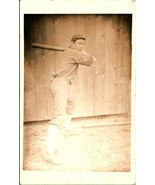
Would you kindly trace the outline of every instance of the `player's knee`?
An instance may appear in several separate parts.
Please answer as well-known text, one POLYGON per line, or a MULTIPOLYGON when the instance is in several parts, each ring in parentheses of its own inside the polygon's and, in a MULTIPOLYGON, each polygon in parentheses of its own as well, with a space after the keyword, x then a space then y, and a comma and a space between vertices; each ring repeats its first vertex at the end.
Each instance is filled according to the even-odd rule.
POLYGON ((75 111, 75 103, 73 102, 68 102, 67 105, 66 112, 69 114, 73 114, 75 111))

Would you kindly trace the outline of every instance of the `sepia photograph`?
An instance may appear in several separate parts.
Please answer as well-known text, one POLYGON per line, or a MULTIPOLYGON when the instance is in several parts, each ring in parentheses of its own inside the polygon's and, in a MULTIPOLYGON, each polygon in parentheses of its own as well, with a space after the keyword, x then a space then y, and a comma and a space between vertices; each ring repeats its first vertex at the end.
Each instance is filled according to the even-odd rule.
MULTIPOLYGON (((36 178, 42 176, 34 174, 55 174, 53 180, 51 176, 49 184, 80 184, 85 183, 94 184, 95 182, 104 184, 105 179, 101 177, 103 173, 108 175, 108 180, 114 180, 110 174, 119 175, 130 175, 135 169, 135 119, 134 115, 135 105, 135 65, 134 57, 135 49, 133 46, 135 34, 133 29, 134 17, 132 11, 123 13, 114 11, 94 13, 87 12, 79 13, 49 12, 39 13, 34 11, 34 13, 23 13, 23 22, 22 26, 23 34, 21 45, 23 44, 23 50, 21 58, 21 77, 22 81, 21 85, 22 91, 21 96, 22 114, 20 122, 21 128, 20 152, 21 156, 20 166, 21 170, 21 177, 24 172, 27 173, 25 184, 43 184, 47 183, 47 178, 39 181, 32 179, 33 173, 36 178), (94 173, 99 181, 90 180, 94 173), (80 181, 83 177, 83 172, 88 178, 84 181, 80 181)), ((135 181, 135 173, 130 176, 130 184, 135 181)), ((118 180, 110 184, 117 184, 121 178, 118 175, 118 180)), ((125 185, 127 181, 123 181, 125 185)))

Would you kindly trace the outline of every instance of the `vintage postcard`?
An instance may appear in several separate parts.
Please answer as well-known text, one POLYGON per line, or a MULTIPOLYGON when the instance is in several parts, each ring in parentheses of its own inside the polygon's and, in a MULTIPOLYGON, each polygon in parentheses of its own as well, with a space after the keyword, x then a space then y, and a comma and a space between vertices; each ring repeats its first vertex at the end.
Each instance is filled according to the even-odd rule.
POLYGON ((135 80, 136 63, 135 58, 135 17, 136 1, 130 0, 65 0, 22 0, 20 3, 20 108, 20 184, 27 184, 119 184, 136 184, 136 179, 135 158, 136 154, 135 131, 136 124, 135 119, 135 103, 136 93, 135 89, 136 85, 135 80))

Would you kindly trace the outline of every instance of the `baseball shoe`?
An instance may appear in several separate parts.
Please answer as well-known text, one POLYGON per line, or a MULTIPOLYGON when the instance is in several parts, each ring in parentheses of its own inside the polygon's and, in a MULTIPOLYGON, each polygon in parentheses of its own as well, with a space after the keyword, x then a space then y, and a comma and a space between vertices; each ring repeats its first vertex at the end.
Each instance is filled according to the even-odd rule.
POLYGON ((53 164, 54 165, 61 165, 62 163, 60 159, 60 154, 55 152, 50 152, 46 151, 46 161, 47 161, 53 164))

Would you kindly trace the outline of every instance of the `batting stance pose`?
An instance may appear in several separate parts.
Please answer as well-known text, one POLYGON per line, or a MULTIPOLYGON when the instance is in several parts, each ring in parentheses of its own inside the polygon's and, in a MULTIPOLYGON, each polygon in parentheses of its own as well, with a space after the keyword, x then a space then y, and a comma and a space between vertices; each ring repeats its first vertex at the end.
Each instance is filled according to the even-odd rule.
POLYGON ((71 115, 74 113, 75 107, 73 88, 73 80, 78 70, 78 66, 81 65, 89 66, 97 59, 91 55, 84 52, 83 49, 86 40, 84 36, 80 34, 74 34, 71 39, 71 42, 69 47, 63 52, 62 61, 60 61, 59 69, 56 72, 50 82, 50 90, 53 100, 53 115, 49 123, 48 140, 47 147, 47 151, 48 157, 53 164, 58 165, 60 164, 60 158, 56 152, 56 143, 59 131, 63 128, 66 128, 62 130, 69 130, 69 126, 71 122, 71 115))

